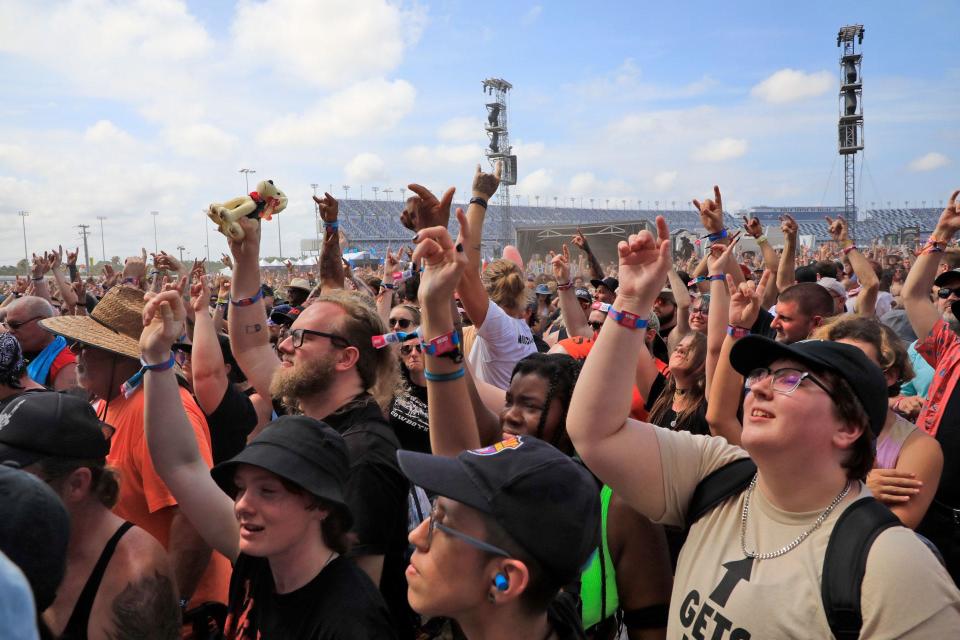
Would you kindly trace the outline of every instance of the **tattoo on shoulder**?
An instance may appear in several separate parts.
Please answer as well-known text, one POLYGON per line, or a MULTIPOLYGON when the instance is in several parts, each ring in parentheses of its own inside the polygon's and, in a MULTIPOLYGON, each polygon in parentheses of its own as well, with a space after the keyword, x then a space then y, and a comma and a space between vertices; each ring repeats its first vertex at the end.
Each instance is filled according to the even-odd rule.
POLYGON ((151 576, 147 575, 134 582, 130 582, 114 600, 112 606, 112 613, 114 632, 108 636, 112 640, 132 640, 136 639, 163 640, 172 640, 179 638, 181 622, 179 607, 175 595, 173 583, 169 577, 156 572, 151 576))
POLYGON ((258 333, 258 332, 262 331, 262 325, 258 323, 254 324, 248 325, 245 326, 245 332, 248 334, 258 333))

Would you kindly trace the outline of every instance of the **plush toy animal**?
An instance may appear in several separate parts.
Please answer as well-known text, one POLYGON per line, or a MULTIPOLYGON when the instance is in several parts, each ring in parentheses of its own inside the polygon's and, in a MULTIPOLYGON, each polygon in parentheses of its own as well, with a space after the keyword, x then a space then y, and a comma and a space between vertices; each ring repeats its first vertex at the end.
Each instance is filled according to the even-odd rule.
POLYGON ((286 206, 288 202, 287 196, 275 186, 272 180, 265 180, 258 183, 255 191, 245 196, 234 198, 224 203, 214 203, 210 205, 207 214, 210 219, 215 223, 222 234, 236 241, 242 240, 245 234, 242 228, 236 221, 245 216, 254 219, 260 217, 270 220, 273 214, 280 213, 286 206), (267 209, 273 203, 272 211, 267 209))

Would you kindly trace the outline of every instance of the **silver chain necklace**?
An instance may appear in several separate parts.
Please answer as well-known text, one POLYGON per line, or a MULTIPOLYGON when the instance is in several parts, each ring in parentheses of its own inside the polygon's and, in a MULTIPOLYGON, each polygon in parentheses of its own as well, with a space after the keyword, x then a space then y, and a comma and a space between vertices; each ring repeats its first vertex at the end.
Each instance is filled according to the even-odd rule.
POLYGON ((742 552, 748 558, 763 560, 775 558, 783 555, 794 549, 810 535, 819 528, 830 514, 848 494, 850 487, 849 481, 843 489, 830 504, 820 515, 809 529, 800 534, 797 538, 785 546, 773 552, 763 553, 746 550, 746 538, 747 522, 750 504, 750 499, 758 480, 758 474, 755 474, 747 490, 742 510, 740 539, 742 552))

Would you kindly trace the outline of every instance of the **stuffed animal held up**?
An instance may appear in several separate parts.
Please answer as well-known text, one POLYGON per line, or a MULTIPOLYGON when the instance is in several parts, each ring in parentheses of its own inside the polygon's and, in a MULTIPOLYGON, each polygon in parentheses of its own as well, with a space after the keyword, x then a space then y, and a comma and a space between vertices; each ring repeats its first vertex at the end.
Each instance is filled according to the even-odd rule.
POLYGON ((210 205, 207 214, 210 219, 215 223, 222 234, 236 241, 243 240, 245 235, 241 226, 236 222, 242 217, 271 219, 273 214, 279 213, 287 206, 288 200, 287 196, 275 186, 272 180, 265 180, 258 183, 255 191, 245 196, 234 198, 224 203, 214 203, 210 205))

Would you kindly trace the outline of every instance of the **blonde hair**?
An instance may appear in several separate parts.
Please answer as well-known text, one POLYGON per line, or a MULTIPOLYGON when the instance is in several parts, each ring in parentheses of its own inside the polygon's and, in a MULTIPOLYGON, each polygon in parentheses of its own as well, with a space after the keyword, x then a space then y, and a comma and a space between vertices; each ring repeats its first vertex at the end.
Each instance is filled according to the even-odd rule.
POLYGON ((338 305, 346 312, 338 332, 353 346, 359 350, 359 356, 356 367, 365 390, 372 394, 386 415, 400 382, 398 362, 391 349, 375 349, 372 344, 372 336, 386 334, 386 329, 380 317, 368 298, 358 293, 341 289, 327 290, 316 298, 318 302, 327 302, 338 305))
POLYGON ((500 259, 489 264, 483 273, 483 279, 484 285, 491 300, 506 311, 515 312, 521 311, 525 306, 524 302, 527 290, 523 274, 519 267, 512 261, 505 259, 500 259))

